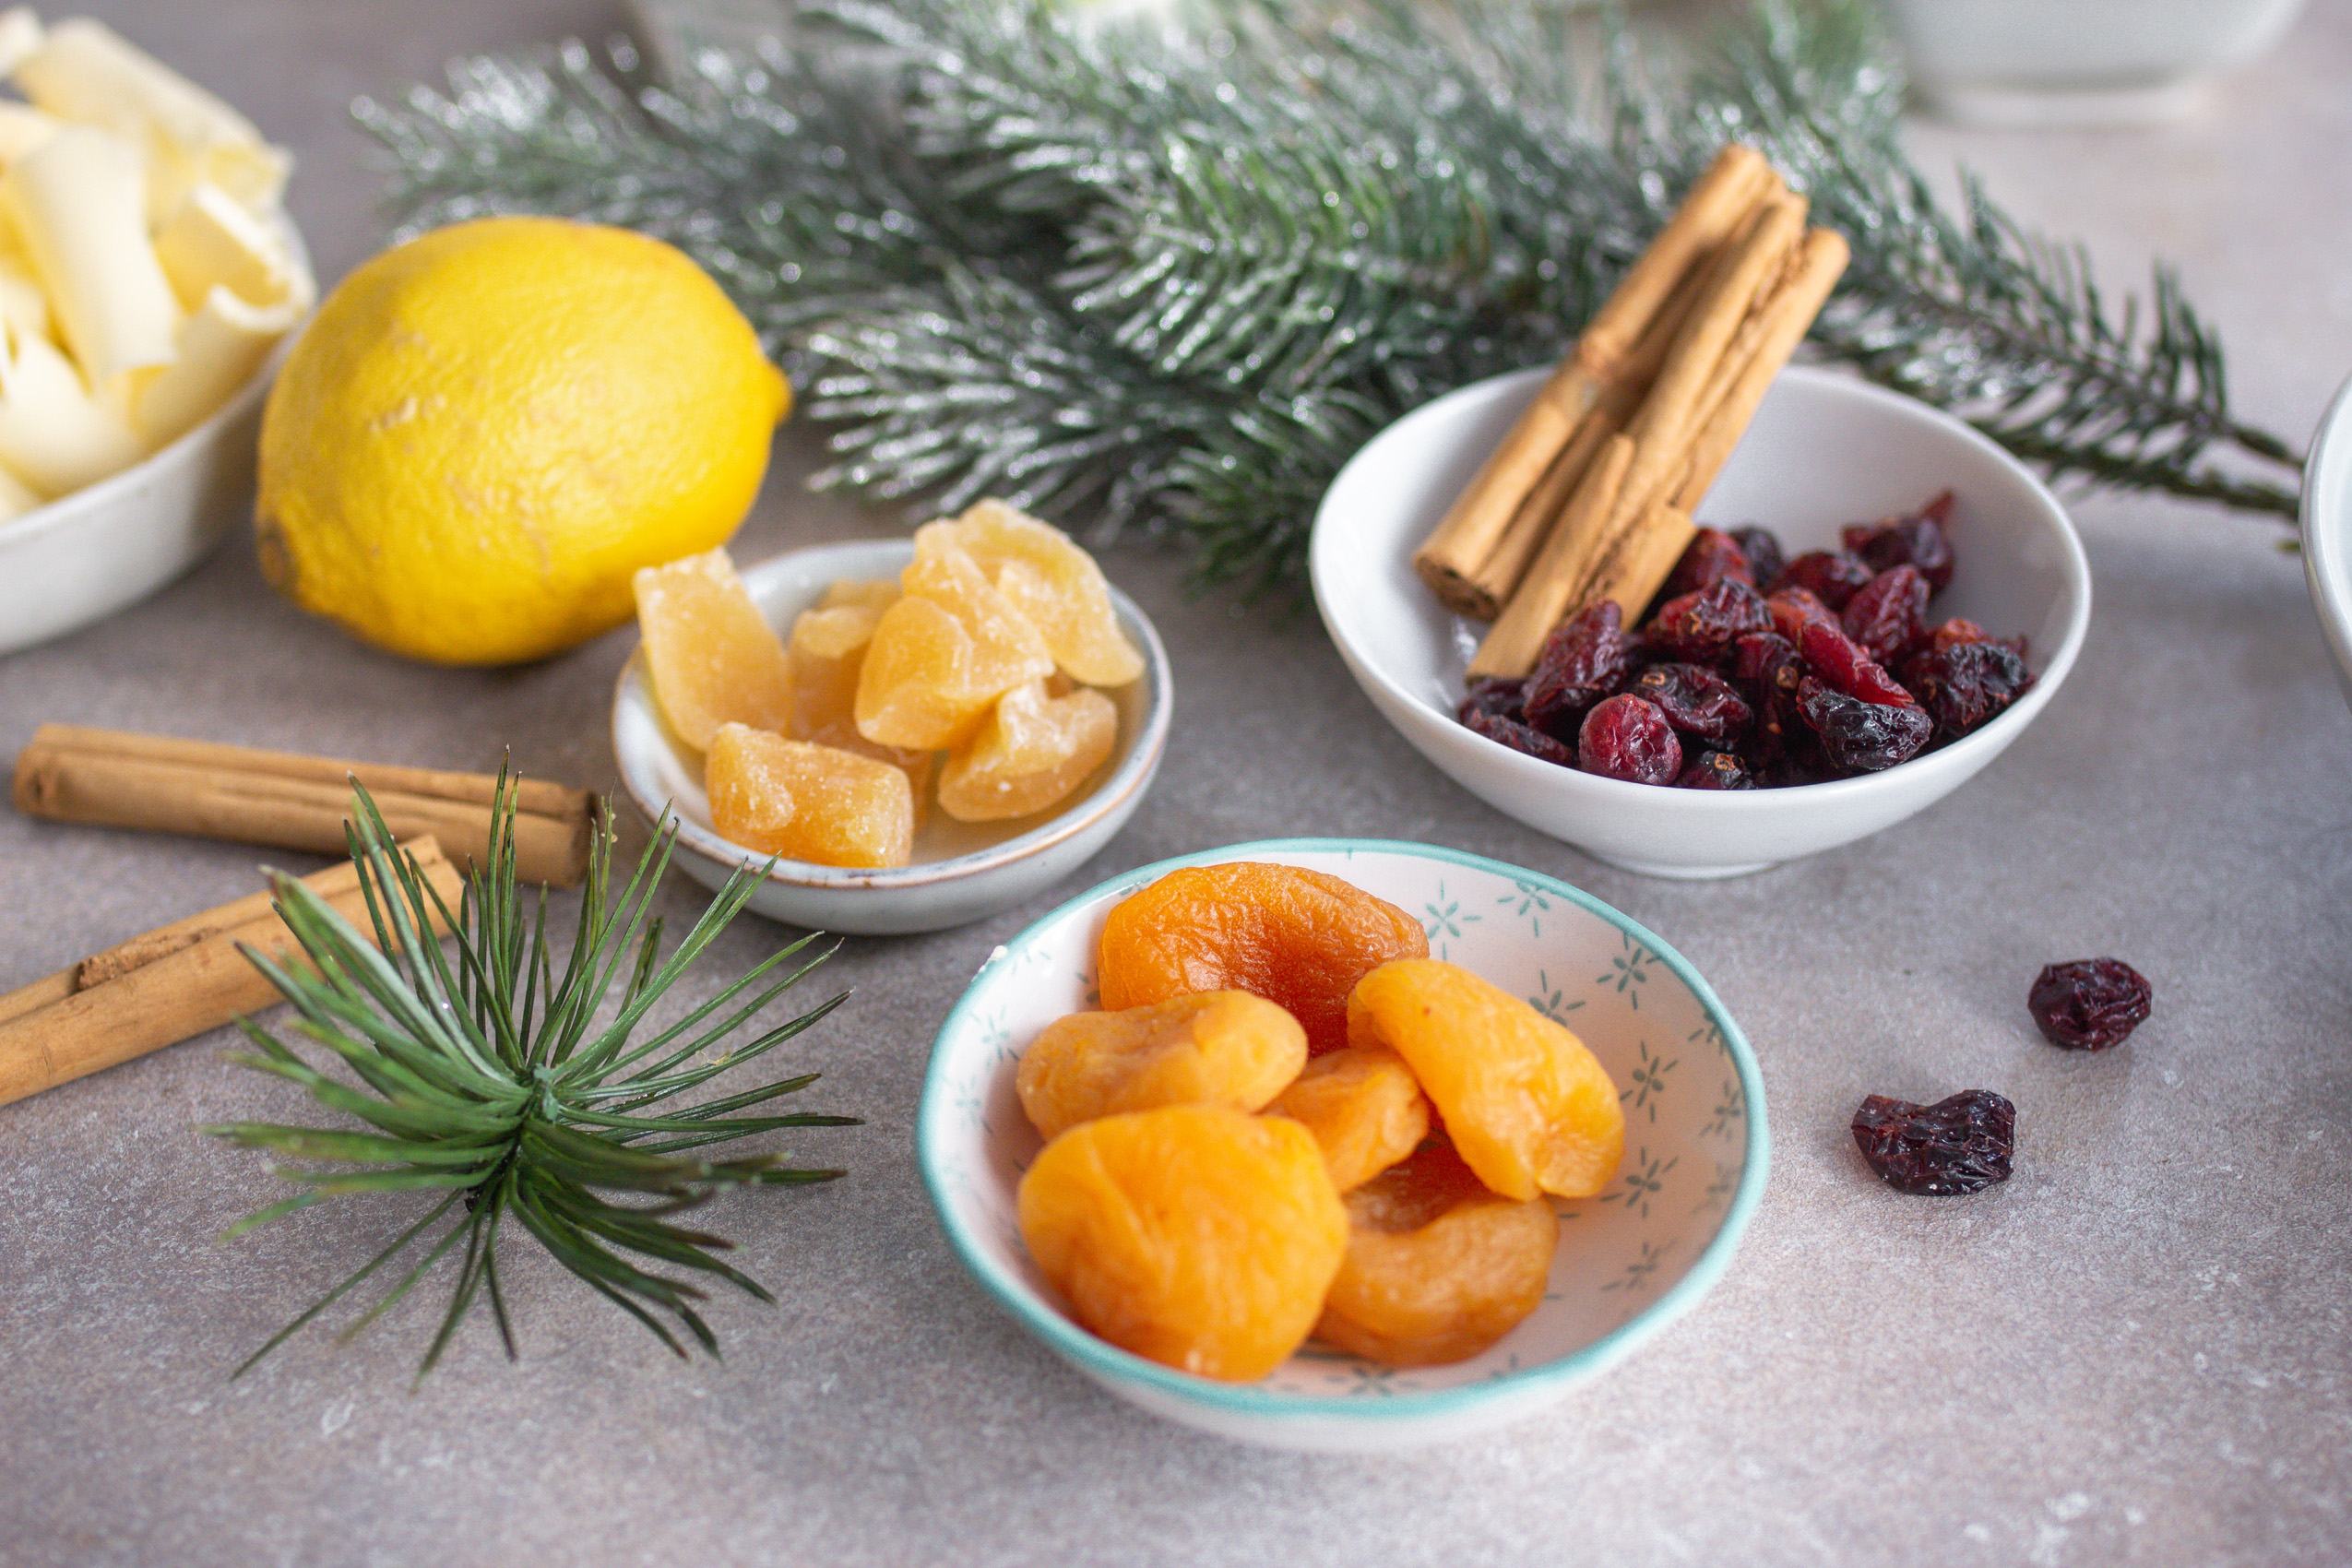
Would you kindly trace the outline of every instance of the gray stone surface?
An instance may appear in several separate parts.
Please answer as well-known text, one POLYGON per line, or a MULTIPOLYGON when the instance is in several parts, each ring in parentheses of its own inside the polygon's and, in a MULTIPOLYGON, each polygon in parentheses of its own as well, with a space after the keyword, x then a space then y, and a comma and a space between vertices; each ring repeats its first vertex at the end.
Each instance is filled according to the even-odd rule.
MULTIPOLYGON (((869 1120, 799 1146, 854 1168, 830 1189, 722 1203, 713 1218, 782 1304, 718 1303, 727 1360, 680 1366, 627 1320, 517 1248, 523 1360, 509 1366, 478 1321, 421 1392, 409 1385, 428 1312, 422 1300, 346 1348, 313 1331, 234 1384, 228 1369, 401 1224, 402 1205, 306 1217, 226 1246, 220 1229, 279 1191, 257 1159, 197 1136, 196 1123, 298 1111, 281 1086, 223 1063, 224 1032, 0 1111, 0 1561, 14 1565, 942 1562, 2334 1563, 2352 1557, 2351 1070, 2346 1051, 2352 991, 2352 735, 2291 557, 2268 526, 2195 508, 2108 496, 2078 505, 2097 599, 2081 665, 2035 729, 1971 785, 1916 819, 1845 851, 1719 885, 1653 882, 1606 869, 1459 794, 1379 722, 1309 616, 1272 624, 1222 598, 1188 598, 1176 560, 1115 551, 1109 570, 1155 616, 1175 656, 1181 710, 1166 770, 1134 822, 1094 864, 1031 906, 939 936, 850 942, 831 968, 858 996, 797 1052, 826 1074, 814 1099, 869 1120), (1487 1439, 1394 1458, 1258 1453, 1164 1425, 1099 1394, 1000 1315, 957 1268, 929 1212, 911 1155, 912 1123, 929 1037, 990 947, 1079 887, 1161 854, 1313 832, 1428 839, 1542 869, 1591 889, 1680 946, 1739 1016, 1763 1060, 1776 1146, 1773 1183, 1729 1276, 1691 1315, 1552 1413, 1487 1439), (2024 1146, 2011 1183, 1963 1203, 1901 1199, 1859 1168, 1844 1123, 1865 1091, 1924 1098, 1979 1084, 2017 1101, 2024 1146), (2157 1011, 2124 1050, 2085 1059, 2038 1043, 2022 998, 2041 962, 2097 953, 2123 955, 2154 980, 2157 1011)), ((2085 239, 2119 286, 2167 255, 2226 335, 2244 417, 2301 438, 2352 362, 2352 209, 2341 197, 2352 100, 2352 15, 2323 5, 2196 122, 2148 133, 1918 134, 1931 164, 1964 157, 2027 220, 2085 239)), ((526 671, 442 672, 370 653, 278 600, 235 546, 151 601, 83 634, 0 660, 0 750, 53 719, 417 763, 487 769, 508 746, 528 771, 609 784, 604 711, 626 634, 526 671)), ((446 54, 608 31, 621 15, 597 4, 106 3, 91 8, 235 100, 303 158, 291 203, 329 279, 374 248, 376 177, 344 105, 430 76, 446 54)), ((249 849, 35 824, 0 812, 0 987, 254 886, 249 849)), ((813 453, 793 433, 740 547, 742 555, 897 525, 800 493, 813 453)), ((752 921, 719 944, 712 977, 755 960, 781 932, 752 921)))

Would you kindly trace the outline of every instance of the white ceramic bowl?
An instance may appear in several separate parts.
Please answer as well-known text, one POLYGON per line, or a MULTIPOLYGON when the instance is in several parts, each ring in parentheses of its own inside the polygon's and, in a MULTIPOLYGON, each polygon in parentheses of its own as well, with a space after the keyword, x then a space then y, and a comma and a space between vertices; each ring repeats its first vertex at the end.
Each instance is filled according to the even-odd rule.
POLYGON ((1479 1432, 1538 1412, 1613 1364, 1693 1306, 1723 1273, 1766 1182, 1768 1142, 1760 1073, 1739 1028, 1692 967, 1639 925, 1578 890, 1538 873, 1434 846, 1366 840, 1301 839, 1245 844, 1162 861, 1116 877, 1046 916, 992 956, 938 1032, 916 1130, 920 1164, 944 1227, 958 1255, 992 1297, 1052 1349, 1109 1391, 1157 1415, 1222 1436, 1266 1445, 1356 1452, 1405 1448, 1479 1432), (1029 1260, 1016 1229, 1015 1187, 1041 1144, 1019 1106, 1013 1082, 1019 1051, 1051 1019, 1092 1005, 1096 947, 1108 909, 1134 890, 1178 867, 1243 860, 1294 864, 1336 875, 1399 906, 1424 921, 1433 956, 1463 964, 1574 1028, 1618 1084, 1627 1114, 1626 1155, 1618 1178, 1598 1198, 1555 1205, 1564 1224, 1549 1290, 1537 1312, 1485 1354, 1456 1365, 1393 1372, 1313 1343, 1265 1380, 1244 1385, 1213 1382, 1136 1357, 1080 1329, 1029 1260))
MULTIPOLYGON (((1156 630, 1132 601, 1113 588, 1112 600, 1123 632, 1146 658, 1146 673, 1129 686, 1107 693, 1119 708, 1119 737, 1111 755, 1061 810, 1043 821, 964 825, 934 809, 916 839, 912 864, 868 871, 779 860, 751 898, 751 908, 768 917, 806 927, 868 935, 932 931, 966 923, 1028 899, 1071 873, 1105 845, 1139 805, 1163 754, 1172 707, 1169 660, 1156 630)), ((613 747, 624 789, 648 824, 671 809, 680 820, 675 861, 691 877, 715 891, 742 865, 759 866, 768 858, 729 842, 713 830, 698 756, 675 745, 662 723, 643 678, 642 660, 633 655, 617 683, 612 721, 613 747)), ((781 633, 836 580, 895 577, 913 556, 909 540, 852 541, 790 552, 741 570, 741 576, 765 615, 781 633)))
POLYGON ((2348 700, 2352 703, 2352 380, 2347 380, 2337 393, 2315 435, 2306 465, 2300 511, 2303 565, 2322 632, 2348 700))
POLYGON ((2081 546, 2057 501, 2024 466, 1969 427, 1920 403, 1825 370, 1795 366, 1782 373, 1700 510, 1701 520, 1729 528, 1758 522, 1774 529, 1791 553, 1836 546, 1838 527, 1913 509, 1947 486, 1957 493, 1950 528, 1957 571, 1931 613, 1970 617, 1995 636, 2028 635, 2036 686, 1977 732, 1881 773, 1802 787, 1720 793, 1632 784, 1538 761, 1470 731, 1454 719, 1467 659, 1483 630, 1449 613, 1415 576, 1408 559, 1548 374, 1538 369, 1473 384, 1415 411, 1377 436, 1339 473, 1318 510, 1309 552, 1315 599, 1325 624, 1351 672, 1383 715, 1445 775, 1507 814, 1622 868, 1671 878, 1734 875, 1857 840, 1914 814, 1964 782, 2011 743, 2044 707, 2073 663, 2088 622, 2091 583, 2081 546))

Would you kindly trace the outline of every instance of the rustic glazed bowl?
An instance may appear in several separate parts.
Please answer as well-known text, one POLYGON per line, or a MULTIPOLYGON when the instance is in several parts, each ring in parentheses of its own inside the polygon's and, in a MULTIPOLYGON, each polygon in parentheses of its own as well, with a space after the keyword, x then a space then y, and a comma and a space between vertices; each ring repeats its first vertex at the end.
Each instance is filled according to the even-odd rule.
POLYGON ((1472 385, 1415 411, 1376 437, 1338 475, 1317 511, 1309 554, 1316 604, 1342 659, 1380 713, 1447 777, 1505 814, 1615 865, 1652 875, 1692 878, 1738 874, 1856 841, 1930 806, 1989 764, 2041 713, 2073 665, 2087 626, 2091 594, 2087 563, 2068 518, 2046 488, 2017 461, 1969 427, 1920 403, 1827 370, 1795 366, 1782 373, 1697 515, 1724 529, 1760 523, 1776 530, 1790 553, 1836 546, 1838 527, 1914 509, 1948 486, 1958 497, 1949 527, 1957 570, 1931 613, 1969 617, 1995 636, 2028 635, 2035 687, 1976 732, 1880 773, 1800 787, 1716 792, 1639 785, 1545 763, 1470 731, 1454 719, 1467 665, 1484 628, 1450 613, 1412 573, 1410 557, 1547 375, 1538 369, 1472 385))
POLYGON ((942 1223, 958 1255, 988 1294, 1050 1348, 1112 1394, 1164 1419, 1239 1441, 1283 1447, 1360 1452, 1406 1448, 1472 1434, 1535 1415, 1610 1367, 1693 1306, 1723 1274, 1765 1184, 1768 1139, 1758 1066, 1736 1023, 1690 964, 1636 923, 1576 889, 1533 872, 1434 846, 1370 840, 1297 839, 1243 844, 1167 861, 1118 876, 1049 914, 991 956, 937 1034, 918 1121, 918 1158, 942 1223), (1080 1328, 1029 1259, 1016 1229, 1015 1188, 1042 1144, 1022 1112, 1013 1083, 1019 1052, 1053 1018, 1094 1005, 1095 953, 1108 910, 1131 893, 1178 866, 1266 861, 1326 872, 1396 904, 1422 921, 1433 956, 1464 965, 1574 1029, 1619 1086, 1627 1118, 1626 1156, 1616 1180, 1597 1198, 1555 1204, 1562 1228, 1550 1287, 1538 1311, 1488 1352, 1455 1365, 1393 1371, 1312 1342, 1265 1380, 1240 1385, 1203 1379, 1130 1354, 1080 1328))
MULTIPOLYGON (((1107 694, 1119 709, 1119 735, 1111 755, 1059 810, 1045 817, 1005 824, 962 824, 934 809, 916 838, 913 863, 894 869, 849 869, 778 860, 750 899, 754 910, 791 924, 842 932, 885 934, 939 930, 968 922, 1025 900, 1063 879, 1101 849, 1130 817, 1151 783, 1165 747, 1172 707, 1169 660, 1155 628, 1115 588, 1111 594, 1122 630, 1146 658, 1144 676, 1107 694)), ((624 790, 648 825, 670 812, 679 820, 675 861, 691 877, 715 891, 741 866, 760 867, 769 857, 727 841, 713 828, 698 756, 677 744, 659 717, 638 656, 633 655, 617 682, 612 717, 612 742, 624 790)), ((894 577, 913 557, 909 540, 850 541, 790 552, 740 570, 743 584, 780 635, 837 580, 894 577)))

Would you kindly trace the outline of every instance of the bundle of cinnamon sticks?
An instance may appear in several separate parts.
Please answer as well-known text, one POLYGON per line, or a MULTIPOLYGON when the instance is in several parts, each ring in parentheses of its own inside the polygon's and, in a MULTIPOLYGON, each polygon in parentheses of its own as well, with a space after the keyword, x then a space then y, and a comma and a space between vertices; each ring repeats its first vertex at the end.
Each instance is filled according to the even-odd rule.
POLYGON ((1585 604, 1613 598, 1631 619, 1664 583, 1695 530, 1691 516, 1847 266, 1848 247, 1834 232, 1806 227, 1807 205, 1752 148, 1726 146, 1415 556, 1416 570, 1449 608, 1493 624, 1468 669, 1472 676, 1525 676, 1554 625, 1585 604))

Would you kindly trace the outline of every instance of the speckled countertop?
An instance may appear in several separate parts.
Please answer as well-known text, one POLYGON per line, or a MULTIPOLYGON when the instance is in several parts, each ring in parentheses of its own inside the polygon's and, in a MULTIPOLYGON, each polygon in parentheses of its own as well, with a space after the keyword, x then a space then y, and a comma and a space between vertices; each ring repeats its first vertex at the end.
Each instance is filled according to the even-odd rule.
MULTIPOLYGON (((717 1219, 782 1305, 717 1304, 727 1360, 680 1366, 621 1314, 517 1253, 524 1359, 509 1366, 478 1320, 422 1392, 410 1392, 422 1307, 345 1348, 308 1334, 233 1385, 228 1369, 401 1223, 398 1204, 218 1243, 222 1228, 276 1191, 255 1158, 197 1136, 195 1123, 291 1112, 291 1092, 226 1063, 216 1034, 0 1111, 0 1562, 34 1565, 993 1562, 2272 1564, 2352 1561, 2352 731, 2291 557, 2267 525, 2156 501, 2087 498, 2075 506, 2097 588, 2082 661, 2039 723, 1974 783, 1912 821, 1849 849, 1728 884, 1669 884, 1615 872, 1507 821, 1451 787, 1376 719, 1309 615, 1280 622, 1186 593, 1177 560, 1118 550, 1106 564, 1167 636, 1182 698, 1169 760, 1149 800, 1108 851, 1031 905, 939 936, 851 941, 836 963, 858 997, 804 1045, 825 1104, 869 1118, 823 1146, 854 1172, 828 1189, 722 1204, 717 1219), (1320 833, 1425 839, 1546 870, 1623 909, 1691 957, 1741 1021, 1763 1063, 1776 1146, 1771 1187, 1728 1277, 1693 1313, 1551 1413, 1485 1439, 1393 1458, 1256 1452, 1169 1426, 1102 1396, 996 1312, 950 1256, 917 1179, 910 1134, 929 1037, 990 948, 1078 887, 1161 856, 1263 837, 1320 833), (1861 1093, 1931 1096, 1982 1083, 2021 1107, 2016 1178, 1967 1202, 1907 1201, 1867 1179, 1844 1128, 1861 1093), (2081 1058, 2039 1044, 2022 996, 2045 960, 2122 955, 2153 979, 2156 1014, 2120 1051, 2081 1058)), ((2299 440, 2352 363, 2352 10, 2321 4, 2196 121, 2155 131, 2020 135, 1917 129, 1930 168, 1965 158, 2025 220, 2084 240, 2119 287, 2165 255, 2225 336, 2242 415, 2299 440)), ((52 719, 429 765, 488 769, 506 746, 529 772, 608 786, 605 710, 627 634, 518 671, 442 672, 369 653, 275 598, 239 542, 149 602, 55 644, 0 659, 0 749, 52 719)), ((612 31, 623 13, 583 1, 102 3, 89 8, 240 104, 301 159, 291 204, 328 280, 377 245, 376 174, 345 106, 433 76, 445 55, 612 31)), ((43 825, 0 814, 0 989, 254 886, 249 849, 43 825)), ((897 527, 800 492, 814 453, 790 433, 740 553, 897 527)), ((721 943, 713 976, 756 958, 778 933, 754 921, 721 943)))

